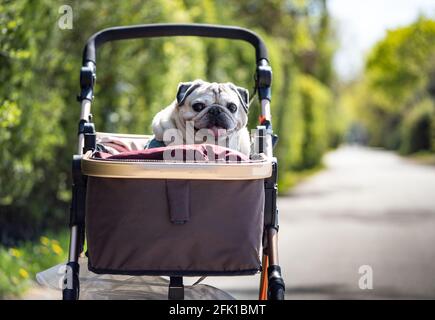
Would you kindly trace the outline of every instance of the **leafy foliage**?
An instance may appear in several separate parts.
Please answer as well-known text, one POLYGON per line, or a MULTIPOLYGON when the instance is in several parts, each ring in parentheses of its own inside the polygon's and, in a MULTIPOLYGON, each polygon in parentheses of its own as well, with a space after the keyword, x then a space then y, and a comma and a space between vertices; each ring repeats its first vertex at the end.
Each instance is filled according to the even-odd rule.
POLYGON ((348 107, 353 107, 353 121, 363 123, 368 130, 370 135, 369 141, 371 145, 384 147, 400 151, 406 154, 427 150, 435 150, 435 142, 433 138, 435 128, 435 109, 434 105, 435 91, 435 21, 422 17, 414 23, 408 26, 389 31, 385 38, 373 48, 368 57, 363 78, 349 88, 352 98, 346 101, 348 107))
POLYGON ((409 113, 404 116, 401 132, 402 141, 401 142, 400 149, 401 153, 409 154, 424 150, 429 151, 432 149, 433 143, 432 139, 435 129, 433 121, 435 120, 434 113, 434 102, 429 99, 426 99, 413 106, 409 113))

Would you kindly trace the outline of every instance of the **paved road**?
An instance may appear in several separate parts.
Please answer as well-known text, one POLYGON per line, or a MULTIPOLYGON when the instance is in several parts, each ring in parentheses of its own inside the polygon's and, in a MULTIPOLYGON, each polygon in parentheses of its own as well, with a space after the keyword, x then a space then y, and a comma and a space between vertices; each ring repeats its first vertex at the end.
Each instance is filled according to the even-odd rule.
MULTIPOLYGON (((336 299, 373 298, 378 299, 435 298, 435 167, 418 165, 389 152, 359 147, 343 147, 325 156, 326 170, 310 178, 298 186, 288 195, 279 199, 280 217, 280 258, 287 286, 286 299, 336 299), (357 284, 361 275, 357 272, 361 265, 370 265, 373 271, 373 289, 361 290, 357 284)), ((239 298, 257 298, 257 277, 240 277, 222 280, 214 278, 206 282, 225 289, 239 298)))

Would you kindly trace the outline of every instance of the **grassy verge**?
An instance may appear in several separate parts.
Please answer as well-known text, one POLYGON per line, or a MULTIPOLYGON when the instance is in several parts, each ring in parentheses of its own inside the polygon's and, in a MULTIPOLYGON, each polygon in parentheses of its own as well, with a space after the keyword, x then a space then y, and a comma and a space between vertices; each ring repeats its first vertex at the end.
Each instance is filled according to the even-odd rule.
POLYGON ((418 152, 407 157, 407 158, 420 164, 429 165, 435 166, 435 154, 430 152, 418 152))
POLYGON ((324 169, 324 165, 322 164, 318 166, 313 168, 301 171, 293 172, 295 171, 286 172, 279 182, 279 188, 280 194, 285 194, 289 192, 293 187, 300 183, 304 180, 313 175, 324 169))
POLYGON ((64 232, 59 234, 53 235, 41 236, 37 242, 25 242, 15 247, 7 248, 0 246, 0 298, 9 298, 18 297, 23 294, 26 290, 35 280, 35 275, 39 272, 66 260, 68 244, 68 233, 64 232))

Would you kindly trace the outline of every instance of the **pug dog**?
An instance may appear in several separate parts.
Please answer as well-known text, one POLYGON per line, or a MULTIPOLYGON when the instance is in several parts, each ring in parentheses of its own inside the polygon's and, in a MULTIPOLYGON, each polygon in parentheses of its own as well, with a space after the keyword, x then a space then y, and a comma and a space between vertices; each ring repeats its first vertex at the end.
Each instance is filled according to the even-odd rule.
POLYGON ((248 119, 249 95, 248 90, 230 83, 211 83, 199 79, 194 81, 179 84, 175 100, 167 107, 155 115, 152 124, 154 136, 147 148, 170 145, 181 144, 213 143, 236 150, 246 155, 250 155, 250 136, 246 127, 248 119))

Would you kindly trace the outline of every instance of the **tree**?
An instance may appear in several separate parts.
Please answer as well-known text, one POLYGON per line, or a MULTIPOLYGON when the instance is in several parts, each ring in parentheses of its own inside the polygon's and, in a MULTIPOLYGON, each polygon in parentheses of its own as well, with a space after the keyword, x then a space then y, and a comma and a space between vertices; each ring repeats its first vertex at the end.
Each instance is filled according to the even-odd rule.
POLYGON ((389 31, 385 38, 375 45, 368 57, 363 77, 359 86, 360 92, 364 92, 359 101, 355 101, 354 106, 360 119, 368 129, 372 145, 398 150, 404 153, 410 153, 422 150, 430 150, 434 148, 432 137, 434 129, 434 109, 432 92, 433 76, 435 68, 435 21, 421 17, 416 22, 408 26, 389 31))

